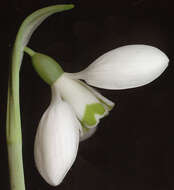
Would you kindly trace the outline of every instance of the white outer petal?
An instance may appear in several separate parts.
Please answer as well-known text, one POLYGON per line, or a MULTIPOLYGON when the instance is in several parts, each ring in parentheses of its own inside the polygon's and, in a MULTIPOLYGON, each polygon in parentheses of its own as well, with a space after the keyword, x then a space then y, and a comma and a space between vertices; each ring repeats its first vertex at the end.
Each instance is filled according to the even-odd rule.
POLYGON ((125 89, 132 88, 140 86, 147 84, 151 82, 161 75, 168 65, 169 60, 167 56, 163 52, 156 48, 151 46, 145 45, 128 45, 113 50, 106 53, 100 57, 91 64, 84 70, 78 73, 71 74, 73 78, 79 79, 83 79, 89 84, 96 87, 108 89, 125 89))
POLYGON ((57 99, 53 98, 53 100, 50 105, 46 111, 43 115, 38 127, 35 140, 34 151, 34 156, 36 165, 42 177, 51 185, 55 186, 61 183, 66 174, 71 167, 76 157, 78 148, 79 140, 79 129, 81 126, 70 106, 66 102, 62 101, 54 101, 57 99))

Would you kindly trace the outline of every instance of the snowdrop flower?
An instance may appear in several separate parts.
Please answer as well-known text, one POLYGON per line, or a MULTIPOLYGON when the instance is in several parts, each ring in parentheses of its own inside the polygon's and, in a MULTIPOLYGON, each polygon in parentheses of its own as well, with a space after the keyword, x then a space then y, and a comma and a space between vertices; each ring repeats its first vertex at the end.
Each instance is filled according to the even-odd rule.
POLYGON ((108 114, 115 104, 103 96, 91 87, 79 80, 84 80, 89 84, 96 87, 107 89, 126 89, 141 86, 151 82, 161 75, 162 72, 166 69, 169 60, 165 54, 157 48, 145 45, 130 45, 121 47, 104 54, 82 71, 77 73, 64 73, 61 67, 51 58, 45 55, 34 52, 32 54, 26 48, 25 51, 31 55, 33 65, 35 69, 44 81, 51 85, 52 93, 52 99, 48 108, 42 117, 37 131, 35 143, 35 160, 37 168, 44 179, 51 185, 59 185, 61 182, 72 165, 76 156, 79 142, 88 138, 95 133, 98 124, 100 119, 108 114))

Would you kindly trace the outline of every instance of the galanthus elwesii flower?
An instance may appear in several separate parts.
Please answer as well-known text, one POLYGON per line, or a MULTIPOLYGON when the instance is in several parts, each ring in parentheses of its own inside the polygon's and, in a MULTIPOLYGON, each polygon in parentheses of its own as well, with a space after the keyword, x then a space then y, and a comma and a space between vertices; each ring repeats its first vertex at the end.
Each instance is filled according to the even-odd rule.
POLYGON ((98 125, 100 119, 108 114, 115 104, 103 96, 97 91, 79 79, 85 80, 89 84, 96 87, 107 89, 123 89, 132 88, 144 85, 151 82, 161 75, 162 72, 166 69, 169 60, 165 54, 157 48, 145 45, 131 45, 121 47, 104 54, 82 71, 77 73, 64 73, 62 69, 55 60, 45 55, 36 52, 30 53, 26 47, 25 51, 32 57, 32 62, 35 69, 44 81, 50 85, 52 90, 52 99, 50 104, 46 111, 43 115, 38 128, 35 141, 35 150, 34 152, 36 165, 42 177, 51 185, 59 185, 61 182, 72 165, 76 157, 79 141, 85 140, 94 134, 98 125))

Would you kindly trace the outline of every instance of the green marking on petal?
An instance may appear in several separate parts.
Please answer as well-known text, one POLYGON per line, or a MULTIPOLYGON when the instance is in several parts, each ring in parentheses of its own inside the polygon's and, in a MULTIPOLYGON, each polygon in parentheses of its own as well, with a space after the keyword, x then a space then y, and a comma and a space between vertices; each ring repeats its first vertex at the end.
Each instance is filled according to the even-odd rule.
POLYGON ((105 111, 105 109, 103 105, 99 103, 95 103, 93 104, 87 105, 85 111, 84 118, 83 116, 82 122, 86 127, 86 125, 89 126, 95 126, 97 124, 96 115, 96 114, 101 116, 104 115, 105 111))

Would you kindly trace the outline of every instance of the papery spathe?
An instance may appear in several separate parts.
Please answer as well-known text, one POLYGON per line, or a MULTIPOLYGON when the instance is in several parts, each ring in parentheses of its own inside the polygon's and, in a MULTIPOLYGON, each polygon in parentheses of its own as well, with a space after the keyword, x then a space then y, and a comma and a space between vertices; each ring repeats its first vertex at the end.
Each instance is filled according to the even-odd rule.
POLYGON ((107 89, 125 89, 132 88, 140 86, 147 84, 151 82, 161 75, 161 74, 166 68, 168 64, 169 59, 163 52, 156 48, 151 46, 145 45, 128 45, 113 50, 106 53, 97 59, 84 70, 78 73, 72 73, 72 77, 85 80, 89 84, 96 87, 107 89))
POLYGON ((36 135, 34 149, 34 156, 36 165, 42 177, 51 185, 55 186, 61 183, 65 176, 68 171, 72 165, 76 157, 79 143, 79 134, 81 126, 70 106, 55 95, 53 91, 53 97, 51 103, 46 111, 43 115, 39 124, 36 135))

